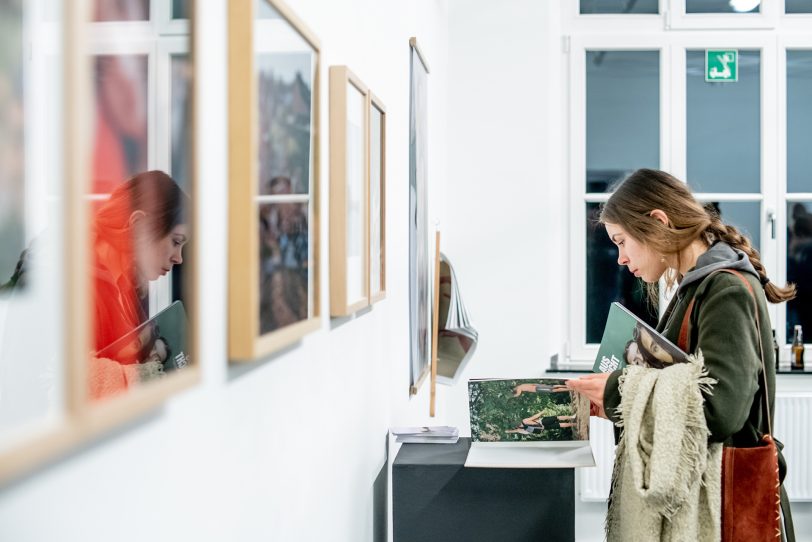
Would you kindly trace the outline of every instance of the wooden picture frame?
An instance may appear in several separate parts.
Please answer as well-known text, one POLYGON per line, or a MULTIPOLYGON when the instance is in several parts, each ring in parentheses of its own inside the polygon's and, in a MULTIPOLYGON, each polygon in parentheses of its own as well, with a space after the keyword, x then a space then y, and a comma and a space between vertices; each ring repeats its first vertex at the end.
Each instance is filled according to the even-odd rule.
POLYGON ((386 210, 386 109, 383 102, 370 91, 369 96, 369 209, 370 225, 369 256, 370 302, 374 303, 386 298, 386 230, 385 226, 386 210))
POLYGON ((368 88, 345 66, 331 66, 330 71, 330 309, 331 316, 347 316, 369 305, 369 218, 368 213, 369 153, 368 149, 369 131, 368 88))
POLYGON ((409 194, 409 312, 410 334, 410 395, 416 395, 419 388, 429 373, 431 345, 431 295, 428 226, 427 219, 428 145, 427 80, 429 72, 428 65, 415 37, 410 40, 410 77, 409 194))
POLYGON ((292 344, 320 326, 319 257, 319 161, 320 45, 314 35, 284 3, 278 0, 233 0, 228 3, 229 67, 229 325, 229 358, 233 361, 251 361, 292 344), (299 98, 289 101, 305 105, 305 110, 285 114, 283 100, 273 101, 281 93, 299 98), (309 130, 308 144, 293 145, 300 151, 296 154, 285 151, 291 138, 309 130), (295 216, 282 225, 282 214, 295 216))
MULTIPOLYGON (((92 195, 92 180, 98 171, 99 144, 93 129, 98 126, 97 100, 101 93, 94 84, 95 57, 140 54, 148 54, 149 97, 147 110, 150 148, 147 169, 170 169, 169 159, 173 137, 152 132, 168 129, 169 123, 156 122, 153 108, 169 110, 171 84, 161 85, 161 78, 171 77, 171 55, 188 54, 191 64, 184 107, 188 114, 183 147, 187 151, 179 154, 187 164, 189 205, 179 204, 185 214, 182 222, 190 238, 197 238, 194 160, 194 83, 197 67, 194 61, 194 16, 189 22, 187 34, 169 36, 162 31, 157 16, 137 23, 139 32, 116 32, 118 22, 91 22, 92 4, 89 0, 72 0, 64 7, 64 20, 33 20, 32 24, 44 27, 30 34, 44 39, 34 50, 33 63, 62 51, 62 70, 35 68, 30 73, 62 75, 62 88, 35 80, 29 82, 32 88, 48 88, 47 95, 60 95, 59 104, 34 105, 43 110, 43 118, 50 119, 49 114, 61 115, 62 131, 52 122, 46 135, 33 135, 34 140, 42 143, 41 154, 53 144, 60 157, 48 155, 63 174, 54 178, 60 183, 55 191, 43 185, 57 217, 49 229, 59 240, 57 248, 62 252, 61 281, 54 294, 62 319, 56 357, 61 363, 61 379, 52 389, 59 398, 61 411, 40 431, 32 431, 12 447, 0 446, 0 483, 20 477, 40 465, 112 428, 152 410, 169 397, 199 381, 200 371, 195 350, 197 342, 196 293, 196 249, 203 243, 194 243, 186 250, 182 285, 189 321, 184 343, 176 353, 182 354, 182 363, 155 381, 126 379, 126 388, 118 388, 113 395, 93 398, 90 391, 98 380, 93 310, 94 278, 100 270, 91 260, 97 248, 91 247, 91 225, 98 227, 95 210, 107 199, 102 194, 92 195)), ((162 287, 149 283, 150 307, 167 302, 152 296, 169 296, 168 278, 164 278, 162 287)), ((116 360, 105 358, 117 376, 124 372, 116 360)), ((47 350, 46 340, 41 336, 39 350, 47 350)), ((106 161, 111 152, 108 144, 102 155, 106 161)), ((38 133, 36 120, 29 127, 33 134, 38 133)), ((168 360, 169 350, 164 350, 161 365, 168 360)), ((31 269, 37 276, 37 262, 32 260, 31 269)), ((120 25, 134 27, 128 20, 120 25)), ((50 165, 36 165, 45 171, 50 165)))

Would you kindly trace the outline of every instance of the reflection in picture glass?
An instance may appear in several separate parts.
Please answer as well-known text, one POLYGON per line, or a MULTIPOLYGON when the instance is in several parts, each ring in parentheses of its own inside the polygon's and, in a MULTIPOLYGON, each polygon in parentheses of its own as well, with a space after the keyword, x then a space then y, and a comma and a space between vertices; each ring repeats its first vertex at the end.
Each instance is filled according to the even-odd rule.
POLYGON ((94 7, 94 21, 101 22, 140 21, 145 21, 149 20, 149 0, 96 0, 94 7))
POLYGON ((381 188, 382 178, 382 112, 374 106, 371 108, 370 129, 370 207, 370 294, 378 293, 382 289, 381 276, 383 257, 382 214, 381 188))
POLYGON ((190 156, 189 147, 190 143, 188 130, 192 104, 190 94, 192 74, 192 66, 188 55, 172 55, 171 60, 171 71, 172 75, 171 90, 171 173, 176 182, 184 189, 188 187, 190 156))
POLYGON ((347 128, 346 138, 347 142, 346 201, 346 254, 347 262, 346 275, 347 301, 349 305, 365 298, 365 267, 364 220, 365 214, 363 206, 365 202, 364 186, 365 180, 365 168, 364 111, 367 97, 349 82, 347 88, 347 128))
POLYGON ((0 453, 15 448, 41 429, 47 429, 65 415, 64 335, 65 295, 64 270, 69 250, 64 250, 63 187, 67 184, 62 152, 63 138, 63 59, 61 49, 61 6, 56 6, 46 16, 53 23, 53 31, 46 36, 41 33, 25 34, 25 22, 40 26, 45 15, 34 9, 35 3, 22 0, 0 1, 0 453))
MULTIPOLYGON (((89 228, 89 310, 91 349, 87 367, 86 396, 93 401, 125 395, 190 364, 186 314, 189 244, 192 240, 191 118, 192 74, 188 36, 171 36, 173 53, 168 53, 164 36, 154 36, 153 54, 92 55, 94 83, 95 135, 93 142, 91 182, 85 197, 89 228), (159 112, 169 116, 151 124, 148 119, 159 112), (151 61, 156 69, 149 71, 151 61)), ((91 24, 92 42, 102 45, 94 52, 143 50, 143 36, 133 37, 129 32, 110 32, 91 24)), ((123 2, 129 7, 139 3, 123 2)))
POLYGON ((310 147, 311 143, 312 69, 311 53, 257 54, 257 63, 259 131, 259 178, 260 194, 267 195, 268 181, 274 177, 283 176, 290 179, 292 194, 306 194, 310 193, 311 161, 310 147))
POLYGON ((24 247, 24 218, 25 174, 23 76, 23 12, 20 0, 0 3, 0 296, 6 291, 24 285, 17 264, 24 247))
MULTIPOLYGON (((149 319, 149 285, 172 272, 173 268, 183 263, 184 247, 190 238, 189 215, 191 208, 191 199, 168 174, 160 170, 144 171, 118 185, 111 195, 92 213, 90 255, 92 268, 90 310, 93 354, 90 359, 88 377, 88 395, 93 400, 109 397, 162 377, 171 369, 187 366, 185 326, 185 316, 181 307, 178 316, 155 325, 145 326, 149 319), (156 358, 151 352, 156 346, 156 341, 162 341, 164 349, 176 353, 170 358, 165 352, 156 358)), ((157 300, 165 306, 169 300, 157 300)))
POLYGON ((172 19, 189 19, 189 0, 172 0, 172 19))
MULTIPOLYGON (((308 318, 309 306, 308 291, 309 277, 308 216, 308 202, 281 202, 279 203, 264 203, 259 205, 260 273, 260 333, 264 334, 298 322, 308 318)), ((276 177, 268 183, 267 190, 275 195, 290 194, 291 181, 285 177, 276 177)))
POLYGON ((143 55, 105 55, 95 57, 95 98, 96 110, 95 145, 92 162, 93 170, 93 184, 90 192, 96 194, 107 194, 124 181, 139 172, 147 170, 148 147, 147 96, 147 57, 143 55))

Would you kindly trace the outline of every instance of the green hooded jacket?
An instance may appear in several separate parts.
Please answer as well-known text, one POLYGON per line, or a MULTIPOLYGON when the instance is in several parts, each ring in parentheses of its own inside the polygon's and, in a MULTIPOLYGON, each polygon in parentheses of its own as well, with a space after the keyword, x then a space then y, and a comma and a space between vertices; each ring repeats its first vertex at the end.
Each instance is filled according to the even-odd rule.
MULTIPOLYGON (((705 394, 704 412, 710 433, 709 442, 720 442, 728 446, 749 447, 758 444, 761 435, 769 432, 766 413, 762 412, 763 381, 761 375, 761 354, 752 297, 749 290, 735 274, 718 273, 704 280, 711 273, 720 269, 735 269, 749 281, 755 295, 758 309, 770 413, 774 417, 775 381, 775 361, 767 302, 759 277, 745 253, 722 242, 716 242, 698 258, 696 266, 686 273, 657 327, 658 331, 674 344, 678 344, 681 324, 690 302, 695 299, 689 322, 689 354, 701 349, 709 375, 717 381, 711 394, 705 394)), ((620 420, 615 412, 622 398, 617 386, 621 370, 610 373, 604 394, 604 406, 607 416, 614 422, 620 420)), ((780 450, 784 446, 778 440, 780 480, 785 478, 786 464, 780 450)))

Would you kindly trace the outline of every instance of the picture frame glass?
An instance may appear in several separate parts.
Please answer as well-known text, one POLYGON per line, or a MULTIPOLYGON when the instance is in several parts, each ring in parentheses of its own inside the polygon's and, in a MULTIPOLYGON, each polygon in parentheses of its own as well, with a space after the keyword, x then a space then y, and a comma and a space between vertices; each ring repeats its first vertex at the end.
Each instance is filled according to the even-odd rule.
POLYGON ((167 0, 151 12, 137 1, 115 2, 96 1, 96 13, 114 3, 121 12, 114 18, 107 18, 106 29, 92 22, 88 26, 88 52, 91 63, 90 103, 93 116, 90 141, 90 181, 82 194, 88 229, 88 300, 90 355, 84 371, 84 398, 91 403, 124 397, 171 377, 191 365, 190 349, 191 327, 187 314, 191 303, 191 245, 193 241, 192 122, 193 67, 189 29, 168 33, 157 15, 170 7, 167 0), (147 23, 138 35, 126 31, 125 14, 146 13, 147 23))
POLYGON ((66 183, 63 152, 64 60, 62 49, 62 15, 60 7, 46 15, 35 11, 29 2, 13 1, 0 4, 0 125, 0 454, 16 448, 28 439, 60 424, 67 414, 65 347, 64 327, 66 310, 64 272, 66 257, 64 229, 64 187, 66 183))
POLYGON ((96 0, 93 4, 93 21, 98 22, 150 21, 150 0, 96 0))
POLYGON ((315 301, 314 175, 315 121, 314 85, 316 78, 316 52, 303 36, 265 0, 256 0, 255 5, 254 58, 257 104, 257 173, 255 202, 259 240, 259 318, 258 335, 262 336, 313 318, 316 312, 315 301))
POLYGON ((384 216, 383 187, 384 176, 383 172, 384 136, 384 114, 373 102, 370 111, 370 180, 369 185, 370 247, 370 295, 379 294, 383 288, 383 280, 382 275, 384 267, 383 259, 384 255, 383 248, 384 244, 383 229, 384 216))
POLYGON ((346 176, 346 280, 347 301, 350 306, 366 298, 366 250, 364 225, 365 217, 365 176, 366 172, 365 123, 366 95, 348 80, 347 85, 347 104, 346 143, 347 147, 346 176))
POLYGON ((416 394, 416 388, 429 368, 431 339, 430 326, 430 302, 431 288, 430 284, 427 212, 427 178, 428 174, 427 141, 427 88, 428 70, 421 57, 416 46, 412 45, 410 49, 411 56, 410 71, 410 111, 409 210, 409 260, 410 376, 411 392, 416 394))

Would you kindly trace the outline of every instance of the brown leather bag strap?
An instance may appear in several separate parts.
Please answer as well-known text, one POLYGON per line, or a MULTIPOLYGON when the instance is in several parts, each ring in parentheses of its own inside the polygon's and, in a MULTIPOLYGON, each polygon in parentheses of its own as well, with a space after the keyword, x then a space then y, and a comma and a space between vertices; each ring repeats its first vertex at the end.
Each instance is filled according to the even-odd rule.
MULTIPOLYGON (((755 318, 759 342, 760 356, 764 389, 763 397, 763 406, 767 415, 768 434, 772 435, 771 418, 769 403, 769 391, 766 374, 766 367, 764 361, 764 353, 758 306, 752 286, 740 272, 730 269, 719 269, 707 275, 706 279, 715 274, 720 272, 724 272, 732 274, 738 277, 746 286, 751 296, 753 302, 755 318)), ((688 352, 689 345, 688 342, 688 329, 691 315, 695 301, 695 297, 690 301, 685 313, 680 329, 678 345, 683 351, 688 352)))

